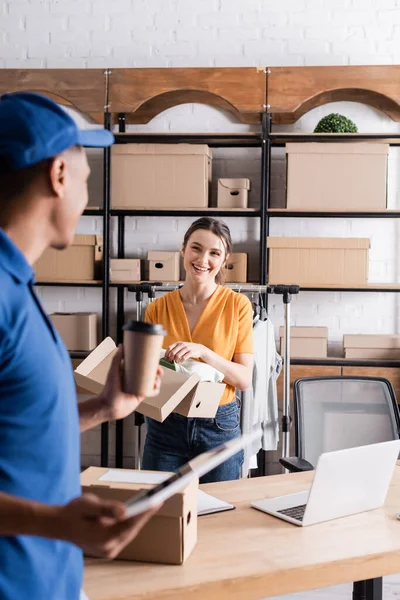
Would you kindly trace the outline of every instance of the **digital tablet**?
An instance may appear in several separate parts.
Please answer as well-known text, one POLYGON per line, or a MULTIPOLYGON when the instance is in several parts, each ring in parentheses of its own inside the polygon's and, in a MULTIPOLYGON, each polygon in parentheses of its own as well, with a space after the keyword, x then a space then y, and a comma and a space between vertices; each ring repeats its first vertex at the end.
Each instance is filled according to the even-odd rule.
POLYGON ((141 491, 125 503, 127 511, 127 517, 135 516, 161 504, 174 494, 180 491, 193 479, 204 475, 228 459, 260 437, 260 432, 254 432, 240 436, 196 457, 181 467, 178 471, 162 482, 152 488, 141 491))

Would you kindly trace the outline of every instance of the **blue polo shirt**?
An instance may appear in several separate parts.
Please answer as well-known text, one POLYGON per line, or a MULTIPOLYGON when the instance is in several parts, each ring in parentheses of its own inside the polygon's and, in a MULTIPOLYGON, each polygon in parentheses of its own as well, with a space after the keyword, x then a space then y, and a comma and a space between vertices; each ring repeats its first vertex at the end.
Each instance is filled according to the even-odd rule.
MULTIPOLYGON (((70 359, 64 344, 47 317, 33 289, 33 270, 21 252, 0 228, 0 491, 6 493, 47 504, 63 505, 81 494, 80 481, 80 438, 76 393, 70 359)), ((83 563, 81 550, 70 543, 30 536, 4 537, 0 538, 0 600, 78 600, 82 579, 83 563)))

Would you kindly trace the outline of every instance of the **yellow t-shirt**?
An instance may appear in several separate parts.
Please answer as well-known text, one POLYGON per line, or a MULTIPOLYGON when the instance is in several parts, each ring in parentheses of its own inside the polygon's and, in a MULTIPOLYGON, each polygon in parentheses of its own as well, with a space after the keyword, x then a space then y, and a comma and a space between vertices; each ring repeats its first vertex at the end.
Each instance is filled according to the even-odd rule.
MULTIPOLYGON (((175 342, 182 341, 197 343, 205 346, 227 360, 231 361, 236 353, 253 353, 252 310, 251 303, 247 297, 226 287, 219 286, 210 298, 191 334, 184 307, 178 290, 169 293, 152 302, 146 309, 145 320, 149 322, 162 324, 167 332, 163 345, 164 349, 175 342)), ((227 383, 220 405, 232 402, 235 398, 235 388, 227 383)))

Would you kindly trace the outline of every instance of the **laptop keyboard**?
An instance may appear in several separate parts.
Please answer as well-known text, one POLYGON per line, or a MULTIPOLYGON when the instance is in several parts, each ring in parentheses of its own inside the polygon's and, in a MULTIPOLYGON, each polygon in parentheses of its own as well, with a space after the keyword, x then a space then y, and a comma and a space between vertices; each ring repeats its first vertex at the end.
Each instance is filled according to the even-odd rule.
POLYGON ((296 506, 285 509, 280 510, 276 511, 285 515, 300 521, 302 521, 305 512, 306 504, 296 506))

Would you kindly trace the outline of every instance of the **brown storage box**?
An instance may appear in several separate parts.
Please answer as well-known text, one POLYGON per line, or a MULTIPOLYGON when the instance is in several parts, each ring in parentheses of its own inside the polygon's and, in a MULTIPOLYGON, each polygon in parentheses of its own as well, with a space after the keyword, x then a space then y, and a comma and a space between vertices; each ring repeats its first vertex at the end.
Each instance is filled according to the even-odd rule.
POLYGON ((227 266, 224 270, 225 278, 226 283, 243 283, 247 282, 247 253, 232 253, 229 257, 227 264, 227 266))
POLYGON ((288 237, 267 237, 267 244, 269 251, 269 284, 297 284, 301 286, 324 285, 341 285, 345 286, 366 285, 368 277, 368 252, 371 241, 367 238, 322 238, 288 237))
MULTIPOLYGON (((165 367, 159 395, 153 398, 147 398, 141 403, 138 411, 160 422, 164 421, 171 412, 178 413, 188 417, 213 418, 217 411, 219 403, 225 388, 225 383, 200 382, 197 375, 188 376, 165 367)), ((117 349, 113 340, 108 336, 74 371, 76 384, 82 388, 94 394, 99 394, 103 389, 112 359, 117 349)))
MULTIPOLYGON (((198 480, 194 479, 182 491, 171 496, 143 528, 136 538, 125 547, 117 558, 127 560, 180 565, 189 557, 197 542, 197 502, 198 480)), ((100 480, 100 478, 108 472, 108 468, 90 467, 81 474, 82 493, 92 493, 107 501, 111 499, 126 502, 142 489, 147 489, 154 486, 136 483, 128 483, 100 480)), ((133 471, 121 469, 121 479, 126 479, 126 474, 133 471)))
POLYGON ((320 211, 334 210, 351 211, 384 211, 387 206, 387 165, 389 148, 388 144, 364 142, 352 142, 350 143, 290 143, 286 145, 287 159, 287 209, 294 209, 320 211))
POLYGON ((391 335, 382 335, 375 334, 371 335, 344 335, 343 339, 345 358, 362 359, 382 359, 393 360, 400 359, 400 335, 395 334, 391 335))
MULTIPOLYGON (((290 327, 290 356, 298 358, 323 358, 327 357, 327 351, 328 329, 327 327, 290 327)), ((280 327, 279 333, 280 337, 280 352, 283 357, 284 353, 284 328, 280 327)))
POLYGON ((149 281, 172 282, 179 281, 180 277, 180 252, 153 251, 148 252, 149 270, 149 281))
POLYGON ((206 208, 208 204, 209 189, 212 173, 212 153, 207 145, 185 144, 125 144, 112 146, 111 179, 111 203, 114 208, 150 208, 169 209, 206 208))
POLYGON ((72 245, 64 250, 47 249, 34 265, 35 275, 37 281, 90 281, 101 278, 101 265, 103 257, 103 236, 91 235, 75 235, 72 245))
POLYGON ((62 338, 68 350, 79 351, 91 351, 97 346, 97 314, 93 313, 54 313, 49 315, 50 319, 62 338))
POLYGON ((218 183, 217 206, 223 208, 248 208, 248 192, 250 189, 250 180, 246 178, 218 178, 218 183))
POLYGON ((110 259, 110 278, 111 282, 137 282, 141 281, 141 263, 140 259, 110 259))

